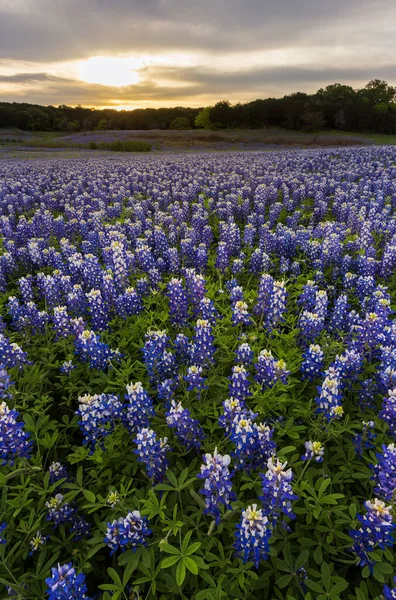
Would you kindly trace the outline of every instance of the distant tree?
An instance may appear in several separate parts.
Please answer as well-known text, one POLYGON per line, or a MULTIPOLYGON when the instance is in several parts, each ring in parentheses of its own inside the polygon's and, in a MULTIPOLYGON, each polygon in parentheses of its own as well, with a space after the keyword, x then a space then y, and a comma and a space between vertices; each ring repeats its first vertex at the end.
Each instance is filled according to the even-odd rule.
POLYGON ((210 108, 210 118, 213 124, 217 126, 216 128, 220 127, 225 128, 232 126, 233 116, 233 110, 229 101, 220 101, 214 105, 214 107, 210 108))
POLYGON ((54 129, 58 131, 67 131, 68 127, 68 122, 66 117, 61 117, 63 118, 56 118, 54 121, 54 129))
POLYGON ((67 130, 70 132, 76 132, 80 130, 80 126, 78 121, 74 120, 70 121, 68 121, 67 126, 67 130))
POLYGON ((96 130, 106 130, 108 127, 108 123, 106 119, 104 118, 102 118, 99 122, 96 127, 96 130))
POLYGON ((395 101, 396 95, 396 88, 389 85, 385 80, 374 79, 369 82, 361 92, 365 96, 370 100, 373 104, 388 103, 395 101))
POLYGON ((322 112, 315 110, 311 110, 307 109, 301 116, 301 120, 303 125, 302 130, 309 132, 316 131, 324 128, 324 117, 322 112))
POLYGON ((211 109, 209 106, 201 110, 195 118, 194 125, 195 123, 195 127, 200 128, 209 129, 211 125, 210 113, 211 109))
POLYGON ((169 129, 174 130, 186 130, 191 129, 190 124, 190 120, 185 117, 177 117, 179 118, 175 118, 171 123, 170 122, 169 129))

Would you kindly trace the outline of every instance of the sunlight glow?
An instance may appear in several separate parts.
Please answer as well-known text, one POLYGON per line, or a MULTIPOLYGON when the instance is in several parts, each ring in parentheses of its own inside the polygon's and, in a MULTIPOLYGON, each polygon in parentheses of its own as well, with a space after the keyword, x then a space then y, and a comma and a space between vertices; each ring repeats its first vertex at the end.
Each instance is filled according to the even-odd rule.
POLYGON ((77 68, 78 78, 83 81, 88 83, 119 87, 136 84, 139 80, 139 76, 136 70, 142 67, 143 63, 139 59, 120 57, 100 56, 96 56, 80 62, 77 68))

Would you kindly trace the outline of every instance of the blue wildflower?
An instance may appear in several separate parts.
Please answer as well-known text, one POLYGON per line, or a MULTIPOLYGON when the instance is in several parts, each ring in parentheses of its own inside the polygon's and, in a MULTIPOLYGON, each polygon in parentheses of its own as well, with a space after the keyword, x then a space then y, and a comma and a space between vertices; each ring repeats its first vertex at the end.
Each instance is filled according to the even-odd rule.
POLYGON ((52 568, 52 577, 45 580, 47 587, 46 593, 49 597, 49 600, 89 600, 88 596, 86 596, 87 588, 85 584, 85 576, 83 573, 77 574, 73 566, 71 563, 61 566, 58 564, 58 568, 52 568))
POLYGON ((210 514, 214 517, 216 524, 220 523, 221 515, 220 507, 223 505, 226 509, 231 509, 231 503, 236 497, 232 491, 231 474, 228 468, 231 460, 229 455, 220 455, 216 447, 213 455, 208 453, 204 455, 204 462, 201 466, 201 472, 196 476, 205 480, 204 488, 199 491, 205 498, 206 507, 204 511, 205 514, 210 514))
POLYGON ((242 513, 240 523, 236 526, 235 541, 234 546, 237 556, 240 556, 244 564, 252 560, 257 570, 262 560, 267 560, 270 549, 269 540, 272 533, 267 516, 264 515, 262 510, 258 509, 256 503, 248 507, 242 513))
POLYGON ((128 549, 136 550, 138 546, 147 546, 147 542, 146 538, 151 534, 151 530, 147 525, 148 522, 146 517, 142 517, 139 511, 132 511, 125 516, 115 520, 111 523, 107 523, 107 529, 104 542, 111 550, 110 555, 114 554, 119 548, 123 552, 128 549))

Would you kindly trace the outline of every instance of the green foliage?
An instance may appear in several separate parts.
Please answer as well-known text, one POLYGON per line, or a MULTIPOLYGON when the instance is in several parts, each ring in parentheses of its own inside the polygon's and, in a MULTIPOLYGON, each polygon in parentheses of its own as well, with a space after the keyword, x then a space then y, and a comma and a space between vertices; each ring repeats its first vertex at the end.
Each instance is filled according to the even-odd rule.
POLYGON ((210 113, 210 107, 206 107, 200 111, 196 117, 194 123, 195 123, 195 127, 199 128, 210 129, 212 124, 211 122, 210 113))
POLYGON ((188 119, 184 117, 179 117, 175 119, 170 123, 169 129, 174 130, 186 130, 191 129, 190 123, 188 119))

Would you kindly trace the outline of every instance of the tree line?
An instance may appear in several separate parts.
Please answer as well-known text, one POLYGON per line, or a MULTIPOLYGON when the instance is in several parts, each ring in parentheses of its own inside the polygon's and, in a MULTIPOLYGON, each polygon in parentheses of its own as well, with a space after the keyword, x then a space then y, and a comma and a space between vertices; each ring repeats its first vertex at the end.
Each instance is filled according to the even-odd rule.
POLYGON ((176 107, 170 108, 150 108, 129 110, 95 109, 80 106, 74 107, 63 105, 57 107, 18 103, 0 102, 0 127, 16 127, 23 130, 72 132, 79 131, 106 130, 190 129, 197 128, 211 129, 284 127, 288 129, 310 131, 328 129, 361 132, 396 133, 396 88, 390 85, 386 81, 375 79, 359 90, 339 83, 331 84, 313 94, 298 92, 279 98, 258 99, 250 102, 233 104, 226 100, 219 101, 214 106, 197 108, 176 107))

